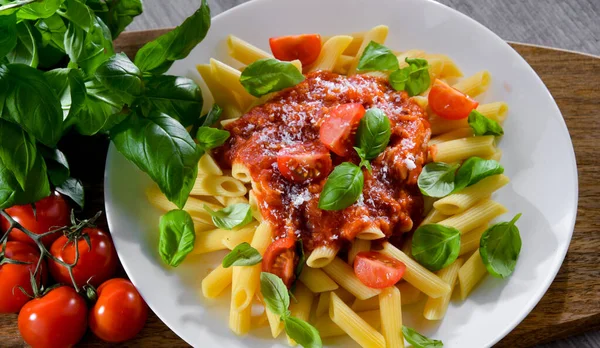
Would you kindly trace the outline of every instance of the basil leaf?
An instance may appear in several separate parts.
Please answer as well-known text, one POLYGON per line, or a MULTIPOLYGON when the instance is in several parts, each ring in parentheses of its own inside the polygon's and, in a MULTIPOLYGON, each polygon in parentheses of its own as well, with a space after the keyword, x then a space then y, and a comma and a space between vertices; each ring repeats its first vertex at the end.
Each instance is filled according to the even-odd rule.
POLYGON ((460 164, 451 165, 440 162, 433 162, 424 166, 422 171, 418 179, 418 185, 422 193, 427 196, 434 197, 443 197, 454 191, 455 185, 454 181, 455 177, 455 173, 460 164))
POLYGON ((36 202, 45 197, 50 196, 50 187, 47 176, 46 167, 42 156, 36 155, 33 165, 29 171, 25 180, 24 189, 20 186, 11 170, 3 163, 3 159, 0 157, 0 209, 4 209, 16 205, 22 205, 36 202))
POLYGON ((156 74, 161 74, 167 71, 174 61, 185 58, 196 45, 203 40, 210 26, 211 22, 210 10, 206 0, 202 0, 202 5, 197 11, 185 20, 182 24, 171 31, 144 45, 137 53, 134 60, 135 64, 144 72, 156 74))
POLYGON ((365 48, 359 60, 357 68, 358 71, 367 71, 371 70, 386 71, 397 70, 399 67, 398 60, 391 50, 385 46, 372 41, 365 47, 365 48))
POLYGON ((100 65, 95 72, 95 77, 104 85, 110 89, 122 93, 126 93, 133 96, 138 96, 142 93, 143 85, 141 71, 129 59, 124 53, 120 53, 111 57, 100 65))
POLYGON ((189 126, 199 119, 202 110, 203 102, 202 94, 200 89, 193 80, 183 77, 163 75, 161 76, 152 76, 144 78, 145 88, 144 102, 142 106, 146 113, 153 109, 167 114, 176 119, 185 127, 189 126))
POLYGON ((261 272, 260 279, 260 286, 265 305, 271 312, 280 316, 283 318, 289 317, 289 309, 290 300, 287 288, 279 277, 273 274, 266 272, 261 272))
POLYGON ((110 32, 104 23, 98 18, 94 17, 91 27, 88 32, 73 23, 69 24, 64 41, 65 50, 72 62, 81 67, 86 74, 91 75, 95 72, 96 68, 109 58, 114 55, 114 50, 111 37, 110 32))
POLYGON ((190 192, 196 179, 198 168, 197 164, 202 153, 182 125, 174 119, 164 114, 156 112, 152 113, 146 117, 140 117, 134 112, 125 120, 111 130, 111 138, 118 151, 149 175, 156 183, 169 200, 181 208, 185 205, 190 192))
POLYGON ((255 97, 259 97, 272 92, 279 91, 283 89, 297 85, 305 79, 304 75, 292 64, 288 62, 280 61, 276 59, 260 59, 246 67, 241 74, 240 82, 249 93, 255 97))
POLYGON ((232 266, 250 266, 258 264, 262 261, 262 257, 260 253, 247 242, 243 242, 237 246, 230 252, 226 255, 222 261, 222 265, 224 268, 228 268, 232 266))
POLYGON ((57 13, 47 18, 38 20, 35 25, 41 35, 42 39, 42 45, 45 46, 50 44, 63 51, 64 51, 64 36, 66 32, 66 27, 62 19, 57 13))
POLYGON ((504 173, 504 169, 496 160, 487 160, 477 157, 471 157, 464 162, 456 174, 455 192, 472 185, 489 176, 500 174, 504 173))
POLYGON ((438 224, 427 224, 421 226, 414 232, 412 240, 412 254, 416 261, 431 271, 437 271, 448 266, 456 260, 459 254, 460 248, 460 231, 455 228, 445 226, 438 224))
POLYGON ((17 43, 17 33, 16 20, 16 16, 14 13, 9 15, 0 15, 0 57, 5 57, 8 53, 14 49, 17 43))
POLYGON ((204 150, 209 150, 219 146, 223 145, 230 135, 229 131, 221 130, 211 127, 203 127, 198 128, 196 135, 196 139, 200 147, 204 150))
POLYGON ((413 329, 403 325, 402 330, 404 338, 415 348, 439 348, 443 347, 442 341, 430 339, 422 335, 413 329))
POLYGON ((214 125, 219 119, 223 111, 221 107, 214 103, 211 109, 208 113, 203 119, 203 123, 200 125, 209 127, 214 125))
POLYGON ((58 13, 82 29, 86 32, 89 32, 93 28, 95 19, 95 15, 92 11, 86 4, 79 0, 65 0, 66 11, 59 11, 58 13))
POLYGON ((84 192, 84 188, 80 180, 70 177, 69 177, 60 184, 56 185, 55 189, 62 194, 67 196, 73 200, 80 208, 84 208, 85 197, 84 192))
POLYGON ((41 145, 38 149, 40 153, 44 158, 47 166, 48 175, 52 184, 56 186, 61 185, 64 181, 68 179, 70 175, 70 170, 68 162, 65 155, 61 151, 57 149, 52 149, 41 145))
POLYGON ((85 87, 83 73, 78 69, 59 68, 45 72, 44 75, 50 85, 60 99, 61 107, 63 112, 63 116, 66 120, 70 116, 77 114, 85 102, 87 92, 85 87))
POLYGON ((494 120, 488 118, 476 110, 472 110, 468 117, 468 122, 469 126, 473 129, 475 136, 488 135, 500 136, 504 134, 502 127, 494 120))
POLYGON ((20 9, 17 13, 17 17, 22 19, 26 19, 35 20, 41 18, 46 18, 51 16, 57 11, 64 0, 45 0, 41 1, 37 1, 22 7, 20 9))
POLYGON ((99 6, 100 4, 88 1, 88 5, 93 8, 95 12, 109 28, 112 34, 113 39, 116 39, 123 30, 132 22, 134 17, 140 15, 143 11, 142 0, 121 0, 119 1, 110 1, 104 4, 104 6, 99 6))
POLYGON ((35 139, 23 130, 17 125, 8 121, 0 120, 0 163, 9 171, 10 171, 18 183, 21 189, 25 189, 27 178, 35 165, 36 151, 35 139))
POLYGON ((214 211, 204 204, 204 209, 211 215, 214 225, 222 229, 229 230, 237 227, 241 227, 251 222, 252 220, 250 205, 246 203, 237 203, 228 206, 218 211, 214 211))
POLYGON ((167 264, 173 267, 178 267, 188 254, 193 250, 196 238, 193 221, 188 212, 176 209, 168 212, 161 217, 159 225, 160 234, 159 235, 159 253, 163 261, 167 264))
POLYGON ((24 64, 36 68, 39 62, 37 45, 33 36, 32 30, 28 22, 23 21, 17 24, 16 28, 17 30, 17 43, 13 50, 10 52, 6 56, 10 63, 19 64, 24 64))
POLYGON ((317 329, 305 321, 301 319, 294 317, 284 317, 283 320, 286 333, 288 336, 303 347, 306 348, 319 348, 323 347, 321 338, 317 329))
POLYGON ((391 127, 389 119, 384 113, 383 111, 377 108, 368 109, 360 122, 357 130, 356 139, 357 146, 364 151, 364 159, 371 160, 375 158, 385 149, 389 142, 391 134, 391 127))
POLYGON ((328 177, 320 196, 318 207, 324 210, 341 210, 351 205, 356 202, 363 190, 364 178, 362 171, 359 167, 349 162, 344 162, 336 167, 328 177))
POLYGON ((25 65, 18 64, 0 65, 0 107, 2 107, 0 118, 15 122, 44 145, 53 147, 61 137, 63 118, 59 100, 41 71, 25 65))
POLYGON ((517 220, 522 216, 518 214, 509 222, 503 222, 495 224, 486 230, 481 237, 479 250, 482 260, 488 271, 492 276, 500 278, 505 278, 512 274, 515 268, 522 245, 519 230, 515 224, 517 220))
POLYGON ((428 64, 427 60, 419 58, 406 58, 405 60, 410 66, 395 71, 389 76, 390 84, 397 91, 406 90, 409 96, 419 95, 428 89, 430 85, 430 78, 428 70, 428 64))
POLYGON ((370 172, 368 173, 372 173, 372 167, 368 159, 366 159, 366 155, 365 151, 361 148, 357 147, 353 147, 361 160, 358 166, 362 168, 363 167, 364 167, 370 172))

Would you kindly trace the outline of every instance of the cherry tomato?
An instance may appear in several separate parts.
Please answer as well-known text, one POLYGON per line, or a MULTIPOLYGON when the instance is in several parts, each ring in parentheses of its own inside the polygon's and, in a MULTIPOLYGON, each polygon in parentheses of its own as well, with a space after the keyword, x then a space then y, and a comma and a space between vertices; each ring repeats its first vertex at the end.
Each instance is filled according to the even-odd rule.
POLYGON ((347 156, 352 149, 353 137, 360 121, 365 113, 364 107, 358 103, 348 103, 339 105, 332 109, 324 120, 320 128, 320 141, 328 148, 339 156, 347 156))
MULTIPOLYGON (((11 217, 25 228, 37 234, 41 234, 51 230, 69 225, 70 210, 68 204, 61 194, 55 192, 35 203, 36 211, 35 217, 31 205, 23 205, 15 206, 5 210, 11 217)), ((19 241, 35 245, 35 242, 23 232, 17 229, 13 229, 9 236, 9 240, 19 241)), ((43 245, 48 246, 59 237, 60 233, 56 233, 47 236, 42 239, 43 245)), ((2 230, 6 231, 9 226, 8 221, 2 218, 2 230)))
MULTIPOLYGON (((38 250, 34 247, 26 243, 8 241, 4 250, 5 257, 13 260, 30 263, 25 265, 8 263, 0 265, 0 313, 16 313, 31 299, 17 288, 20 286, 29 294, 33 294, 30 278, 30 273, 34 272, 40 255, 38 250)), ((42 260, 40 270, 36 276, 38 286, 45 284, 47 277, 46 261, 42 260)))
POLYGON ((111 279, 104 283, 97 289, 98 299, 90 311, 89 316, 89 326, 93 333, 104 341, 116 343, 128 340, 136 336, 144 326, 148 315, 148 309, 145 302, 131 282, 125 279, 117 278, 111 279))
POLYGON ((453 88, 441 80, 436 79, 429 93, 428 98, 429 105, 434 113, 445 119, 456 120, 468 117, 469 113, 478 106, 478 102, 472 99, 465 94, 453 88))
POLYGON ((398 282, 402 277, 405 271, 406 267, 403 263, 395 259, 374 251, 370 251, 366 252, 361 252, 356 255, 354 263, 354 271, 359 280, 368 287, 380 289, 392 286, 398 282))
MULTIPOLYGON (((82 232, 88 235, 91 243, 91 249, 84 238, 80 238, 77 243, 77 248, 79 251, 79 258, 77 263, 73 270, 74 279, 78 286, 82 286, 89 280, 90 284, 95 287, 112 277, 116 270, 118 257, 111 239, 109 235, 101 230, 96 228, 84 228, 82 232)), ((73 263, 75 259, 75 243, 69 240, 66 236, 62 235, 52 245, 50 249, 51 254, 57 258, 69 264, 73 263)), ((67 268, 50 259, 49 264, 50 272, 56 281, 60 283, 71 284, 71 279, 67 268)))
POLYGON ((54 348, 71 347, 81 340, 86 331, 87 325, 87 308, 84 300, 72 287, 66 286, 61 286, 50 291, 42 297, 34 299, 27 303, 20 312, 18 318, 18 327, 21 335, 25 342, 35 348, 54 348))
POLYGON ((321 37, 317 34, 303 34, 301 35, 297 35, 277 37, 269 39, 270 46, 274 56, 279 60, 288 61, 299 59, 303 66, 313 63, 319 56, 321 49, 321 37))
POLYGON ((301 144, 294 146, 285 148, 278 153, 277 162, 279 170, 284 177, 292 181, 300 183, 317 180, 326 177, 331 170, 332 164, 330 152, 320 143, 315 146, 308 146, 301 144))
POLYGON ((276 275, 280 277, 288 288, 290 287, 295 279, 295 270, 298 260, 295 250, 296 240, 295 236, 291 235, 291 236, 279 238, 269 245, 265 252, 262 263, 262 270, 276 275))

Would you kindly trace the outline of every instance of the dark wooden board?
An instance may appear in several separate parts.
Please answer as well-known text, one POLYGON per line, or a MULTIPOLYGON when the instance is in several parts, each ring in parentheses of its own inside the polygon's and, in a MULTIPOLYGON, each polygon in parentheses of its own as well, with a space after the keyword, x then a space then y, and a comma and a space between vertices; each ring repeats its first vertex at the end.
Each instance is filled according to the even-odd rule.
MULTIPOLYGON (((496 346, 501 347, 526 347, 594 329, 600 328, 600 145, 597 139, 600 134, 600 58, 576 53, 520 44, 510 44, 526 59, 542 79, 553 95, 565 119, 571 135, 576 154, 579 178, 579 200, 577 220, 573 237, 567 256, 556 278, 546 294, 526 319, 496 346)), ((103 173, 108 141, 101 137, 86 138, 74 135, 70 135, 59 144, 69 159, 78 158, 83 160, 72 164, 74 176, 82 179, 86 185, 87 205, 83 215, 89 215, 98 210, 103 210, 103 173)), ((80 346, 99 347, 179 347, 188 346, 152 313, 145 328, 135 339, 120 345, 106 344, 88 333, 80 346)), ((115 43, 117 52, 122 51, 131 56, 146 42, 165 32, 165 29, 124 33, 115 43)), ((0 347, 25 347, 19 335, 16 323, 16 315, 0 315, 0 347)))

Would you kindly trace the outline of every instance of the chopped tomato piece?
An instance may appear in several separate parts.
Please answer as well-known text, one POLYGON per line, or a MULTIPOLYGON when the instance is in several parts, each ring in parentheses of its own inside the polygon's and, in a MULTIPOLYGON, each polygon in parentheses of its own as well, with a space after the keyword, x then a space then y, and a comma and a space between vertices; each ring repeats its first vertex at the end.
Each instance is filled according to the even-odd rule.
POLYGON ((359 252, 354 260, 354 271, 359 280, 368 287, 380 289, 392 286, 398 282, 402 277, 405 271, 406 267, 404 263, 375 251, 359 252))
POLYGON ((277 59, 285 61, 292 61, 296 59, 300 60, 303 66, 313 63, 319 56, 321 49, 321 37, 317 34, 304 34, 300 35, 294 35, 270 38, 269 41, 272 53, 277 59))
POLYGON ((285 285, 289 288, 293 283, 295 279, 295 271, 298 261, 298 257, 296 254, 296 239, 293 234, 289 236, 280 238, 271 243, 265 252, 262 262, 262 271, 274 274, 281 278, 285 285))
POLYGON ((339 105, 332 109, 321 125, 320 130, 320 141, 328 148, 339 156, 348 156, 352 149, 354 136, 351 136, 355 133, 359 123, 365 113, 364 107, 359 103, 348 103, 339 105))
POLYGON ((429 105, 434 113, 445 119, 454 120, 462 119, 468 117, 469 113, 479 105, 479 103, 468 96, 438 79, 436 79, 429 93, 428 98, 429 105))
POLYGON ((300 183, 316 180, 326 177, 332 169, 332 163, 330 154, 326 147, 319 143, 315 146, 300 144, 290 147, 282 149, 277 156, 277 162, 279 170, 284 177, 292 181, 300 183))

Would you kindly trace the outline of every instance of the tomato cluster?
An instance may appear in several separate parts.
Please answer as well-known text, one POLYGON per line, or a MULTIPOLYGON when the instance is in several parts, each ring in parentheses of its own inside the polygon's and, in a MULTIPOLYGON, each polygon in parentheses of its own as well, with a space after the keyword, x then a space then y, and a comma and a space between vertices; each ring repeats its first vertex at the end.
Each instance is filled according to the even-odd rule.
MULTIPOLYGON (((0 313, 18 313, 18 328, 25 342, 33 347, 69 347, 75 345, 84 335, 88 327, 97 336, 106 342, 122 342, 132 338, 139 333, 145 324, 148 313, 148 307, 132 283, 126 279, 116 278, 111 279, 117 269, 118 259, 112 240, 107 233, 95 227, 85 227, 73 234, 59 232, 47 235, 40 239, 44 249, 52 255, 49 259, 40 258, 40 246, 23 231, 16 229, 11 230, 6 244, 0 247, 0 313), (76 262, 72 269, 72 277, 66 264, 72 264, 76 262), (51 287, 48 272, 55 283, 51 287), (30 279, 35 273, 35 287, 30 279)), ((35 210, 29 205, 11 207, 5 212, 27 231, 38 235, 70 225, 69 206, 61 194, 55 193, 35 203, 35 210)), ((11 224, 0 216, 1 233, 7 231, 11 224)))

